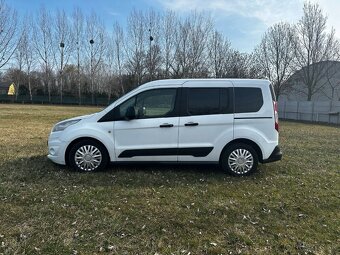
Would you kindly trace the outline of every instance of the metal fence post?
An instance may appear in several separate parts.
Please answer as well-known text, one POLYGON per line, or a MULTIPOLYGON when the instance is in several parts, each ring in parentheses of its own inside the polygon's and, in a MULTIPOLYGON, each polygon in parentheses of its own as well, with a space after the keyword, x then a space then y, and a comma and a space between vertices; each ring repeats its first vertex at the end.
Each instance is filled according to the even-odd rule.
POLYGON ((283 114, 284 115, 283 118, 286 119, 286 101, 284 101, 284 105, 283 114))
POLYGON ((329 108, 328 115, 328 123, 331 123, 331 114, 330 114, 332 111, 332 100, 330 100, 329 108))

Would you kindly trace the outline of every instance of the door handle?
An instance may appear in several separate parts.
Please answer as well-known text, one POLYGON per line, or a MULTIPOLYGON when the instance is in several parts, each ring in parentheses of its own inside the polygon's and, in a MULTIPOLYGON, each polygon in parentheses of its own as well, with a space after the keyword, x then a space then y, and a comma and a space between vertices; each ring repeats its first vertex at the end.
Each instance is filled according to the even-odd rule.
POLYGON ((189 122, 184 125, 186 126, 198 126, 199 124, 195 122, 189 122))
POLYGON ((173 127, 173 124, 163 123, 165 124, 162 124, 158 127, 162 128, 173 127))

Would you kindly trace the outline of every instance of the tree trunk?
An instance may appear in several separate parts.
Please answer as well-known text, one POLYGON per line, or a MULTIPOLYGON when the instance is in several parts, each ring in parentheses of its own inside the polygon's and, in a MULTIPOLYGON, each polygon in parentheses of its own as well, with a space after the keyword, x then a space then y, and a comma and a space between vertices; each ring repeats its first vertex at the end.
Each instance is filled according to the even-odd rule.
POLYGON ((30 73, 28 76, 28 85, 29 91, 30 99, 31 103, 33 101, 32 94, 31 82, 30 73))
POLYGON ((78 95, 79 105, 81 105, 81 89, 80 74, 80 70, 79 55, 79 50, 78 53, 78 59, 77 70, 77 74, 78 90, 78 95))
POLYGON ((311 88, 308 87, 307 100, 307 101, 311 101, 312 97, 312 93, 311 88))
POLYGON ((51 102, 51 85, 49 81, 47 81, 48 93, 48 98, 50 104, 51 102))
POLYGON ((18 80, 17 85, 17 87, 15 93, 15 99, 17 100, 19 92, 20 87, 20 83, 18 80))

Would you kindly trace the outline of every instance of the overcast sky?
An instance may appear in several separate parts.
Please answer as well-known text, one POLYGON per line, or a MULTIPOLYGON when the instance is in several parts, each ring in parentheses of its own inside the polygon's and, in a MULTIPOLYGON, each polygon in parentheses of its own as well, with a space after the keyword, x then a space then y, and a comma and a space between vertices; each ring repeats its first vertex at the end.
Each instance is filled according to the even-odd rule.
MULTIPOLYGON (((233 47, 241 51, 251 52, 257 43, 259 43, 263 34, 268 27, 279 21, 293 22, 297 22, 302 15, 303 0, 52 0, 6 0, 6 3, 18 10, 20 15, 24 15, 25 12, 36 12, 42 4, 48 9, 52 11, 58 8, 64 9, 70 14, 75 6, 80 7, 86 14, 92 10, 96 11, 103 19, 109 30, 114 20, 117 20, 124 24, 129 13, 133 8, 144 10, 148 10, 151 8, 158 11, 164 11, 168 9, 175 11, 179 15, 184 16, 191 11, 195 10, 209 12, 214 19, 217 30, 221 31, 228 37, 231 42, 233 47)), ((337 38, 340 38, 340 0, 315 0, 311 2, 319 3, 324 12, 328 17, 328 28, 335 27, 337 38)))

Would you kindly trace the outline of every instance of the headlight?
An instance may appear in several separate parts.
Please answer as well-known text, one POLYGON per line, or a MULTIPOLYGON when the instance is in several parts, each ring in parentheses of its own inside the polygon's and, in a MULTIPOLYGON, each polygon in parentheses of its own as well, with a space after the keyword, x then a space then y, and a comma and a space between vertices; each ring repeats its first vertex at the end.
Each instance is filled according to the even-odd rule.
POLYGON ((74 124, 75 124, 81 120, 82 119, 74 119, 76 120, 71 120, 62 122, 58 124, 53 127, 52 132, 62 131, 66 129, 68 127, 74 124))

